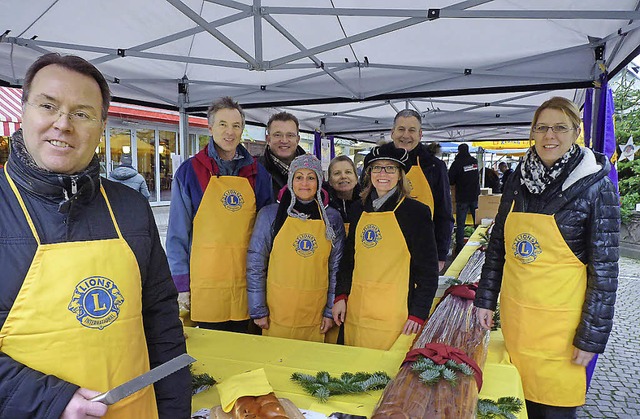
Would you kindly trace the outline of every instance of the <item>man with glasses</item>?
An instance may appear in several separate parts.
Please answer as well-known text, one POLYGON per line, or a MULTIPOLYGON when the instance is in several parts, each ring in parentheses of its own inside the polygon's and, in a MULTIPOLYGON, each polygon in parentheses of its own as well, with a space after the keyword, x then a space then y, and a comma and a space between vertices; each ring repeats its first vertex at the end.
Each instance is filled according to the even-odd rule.
POLYGON ((278 193, 287 182, 289 170, 289 166, 295 157, 305 154, 305 151, 298 145, 300 140, 299 131, 299 121, 295 116, 287 112, 280 112, 271 116, 267 125, 267 133, 266 138, 267 146, 263 155, 259 158, 259 162, 266 168, 272 178, 272 185, 274 197, 278 198, 278 193))
MULTIPOLYGON (((100 167, 95 152, 105 128, 110 99, 108 83, 94 66, 80 57, 55 54, 42 55, 26 72, 23 90, 23 128, 13 134, 10 141, 11 153, 0 178, 0 262, 2 269, 0 292, 0 418, 58 417, 67 418, 104 416, 107 406, 91 398, 139 375, 187 351, 178 314, 177 297, 149 203, 142 195, 123 185, 100 178, 100 167)), ((186 368, 108 408, 113 417, 187 417, 190 413, 190 376, 186 368)))
POLYGON ((244 112, 238 103, 229 97, 224 97, 210 104, 207 114, 211 137, 208 145, 178 168, 172 184, 172 193, 166 244, 168 259, 175 284, 180 294, 179 301, 182 307, 190 312, 190 318, 204 328, 247 333, 249 324, 246 284, 246 255, 256 215, 261 208, 273 201, 270 176, 263 166, 257 162, 240 143, 245 124, 244 112))
POLYGON ((421 121, 421 114, 411 109, 404 109, 395 116, 391 137, 396 147, 405 149, 409 154, 409 160, 411 164, 411 168, 407 174, 407 178, 411 186, 411 197, 425 204, 430 208, 434 225, 440 271, 444 268, 449 250, 453 228, 452 205, 447 169, 445 164, 428 150, 427 146, 421 143, 422 136, 421 121))

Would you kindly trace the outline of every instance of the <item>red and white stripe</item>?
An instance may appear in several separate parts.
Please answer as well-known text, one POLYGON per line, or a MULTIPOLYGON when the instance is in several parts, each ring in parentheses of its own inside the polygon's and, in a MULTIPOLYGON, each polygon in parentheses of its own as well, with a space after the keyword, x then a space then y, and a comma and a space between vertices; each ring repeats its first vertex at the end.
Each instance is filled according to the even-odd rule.
POLYGON ((0 136, 9 136, 20 128, 21 124, 21 117, 22 113, 21 100, 22 90, 16 88, 0 87, 0 136))

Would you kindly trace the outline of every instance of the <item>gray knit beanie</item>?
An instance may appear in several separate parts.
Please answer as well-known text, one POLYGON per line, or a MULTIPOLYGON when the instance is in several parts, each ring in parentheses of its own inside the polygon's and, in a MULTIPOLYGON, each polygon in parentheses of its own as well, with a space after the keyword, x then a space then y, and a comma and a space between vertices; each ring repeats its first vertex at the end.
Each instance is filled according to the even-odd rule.
POLYGON ((294 213, 293 208, 296 202, 296 197, 293 188, 293 178, 297 170, 302 169, 308 169, 314 171, 316 175, 318 184, 317 186, 316 199, 319 206, 322 217, 326 227, 325 233, 327 239, 333 242, 335 234, 328 219, 322 197, 322 185, 323 173, 321 163, 313 154, 305 154, 297 157, 292 161, 289 167, 288 184, 288 188, 291 194, 291 201, 289 206, 287 209, 287 214, 292 217, 303 219, 307 219, 303 215, 294 213))

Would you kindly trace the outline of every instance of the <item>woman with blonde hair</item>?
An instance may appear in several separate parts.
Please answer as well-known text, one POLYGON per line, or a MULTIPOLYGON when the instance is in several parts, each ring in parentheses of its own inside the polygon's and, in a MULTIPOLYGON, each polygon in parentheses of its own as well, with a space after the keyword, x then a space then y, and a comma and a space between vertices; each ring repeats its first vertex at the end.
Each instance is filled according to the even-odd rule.
POLYGON ((365 158, 362 199, 352 213, 349 232, 338 275, 333 313, 335 324, 345 324, 345 345, 388 350, 401 333, 408 334, 417 333, 427 317, 438 285, 438 258, 433 224, 429 207, 409 197, 409 187, 406 174, 410 164, 406 150, 397 148, 391 142, 373 149, 365 158))
POLYGON ((611 330, 616 296, 619 252, 618 247, 620 218, 618 197, 614 186, 607 176, 611 166, 606 156, 575 144, 580 132, 580 114, 576 105, 563 97, 554 97, 541 105, 535 112, 531 128, 531 137, 535 142, 506 182, 487 252, 475 300, 482 326, 490 329, 499 294, 501 323, 507 349, 522 378, 529 418, 576 418, 576 407, 585 404, 585 396, 598 354, 604 351, 611 330))

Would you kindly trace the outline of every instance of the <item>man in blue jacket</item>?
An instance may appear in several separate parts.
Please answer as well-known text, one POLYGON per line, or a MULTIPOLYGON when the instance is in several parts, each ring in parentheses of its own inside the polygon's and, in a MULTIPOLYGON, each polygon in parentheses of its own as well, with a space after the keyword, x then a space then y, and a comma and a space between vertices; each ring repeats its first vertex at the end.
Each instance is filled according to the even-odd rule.
MULTIPOLYGON (((9 159, 0 176, 0 263, 2 270, 0 286, 0 418, 67 418, 102 417, 107 411, 107 406, 91 398, 187 351, 178 315, 177 294, 160 241, 151 209, 142 195, 123 185, 100 178, 100 166, 95 151, 105 128, 110 99, 108 83, 93 65, 81 58, 52 53, 40 57, 26 72, 22 99, 23 127, 11 136, 9 159)), ((189 371, 184 369, 108 408, 112 417, 189 417, 191 404, 189 371)))
POLYGON ((166 247, 173 279, 180 294, 179 299, 181 306, 190 311, 191 320, 206 328, 239 332, 247 332, 249 315, 247 305, 246 276, 246 260, 247 250, 257 211, 267 204, 273 202, 271 178, 265 168, 256 161, 240 143, 245 124, 244 112, 238 103, 231 98, 225 97, 211 104, 208 110, 208 120, 211 139, 206 147, 179 167, 173 181, 166 247))
POLYGON ((396 147, 407 150, 412 167, 406 175, 412 187, 411 197, 425 204, 430 207, 434 223, 439 265, 440 271, 444 268, 449 250, 453 228, 452 205, 446 165, 431 153, 425 145, 421 143, 422 136, 421 115, 412 109, 404 109, 395 116, 391 137, 396 147))

